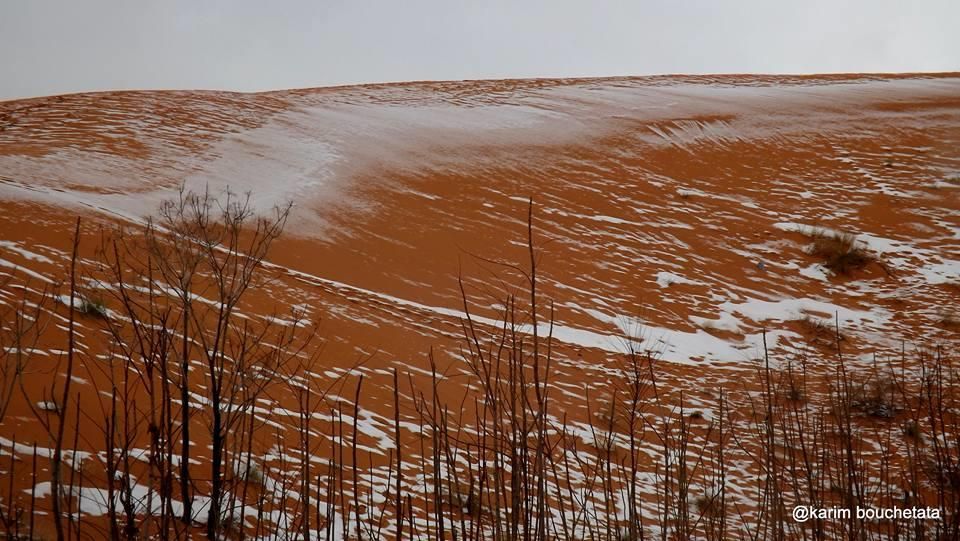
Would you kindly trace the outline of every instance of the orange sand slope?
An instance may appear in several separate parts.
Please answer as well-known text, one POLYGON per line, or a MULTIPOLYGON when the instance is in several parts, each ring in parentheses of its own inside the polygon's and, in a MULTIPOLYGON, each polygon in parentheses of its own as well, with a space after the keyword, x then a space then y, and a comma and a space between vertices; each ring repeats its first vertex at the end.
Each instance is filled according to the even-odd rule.
POLYGON ((323 286, 324 316, 352 311, 351 299, 391 314, 391 331, 380 335, 384 322, 352 314, 348 339, 359 347, 421 351, 434 331, 407 311, 449 319, 459 308, 458 271, 479 287, 490 276, 475 268, 473 255, 516 261, 522 256, 526 199, 534 196, 546 296, 558 299, 556 338, 584 350, 617 350, 623 329, 636 329, 671 362, 739 363, 755 357, 758 331, 770 329, 769 341, 784 349, 804 347, 793 321, 806 316, 838 319, 865 354, 923 336, 951 340, 956 336, 938 326, 944 308, 956 303, 960 253, 958 178, 960 167, 960 77, 946 76, 700 77, 429 83, 351 87, 246 95, 204 92, 139 92, 72 95, 0 104, 0 197, 3 207, 0 254, 6 265, 31 265, 22 251, 43 252, 44 241, 62 248, 72 214, 133 221, 146 216, 183 181, 192 189, 249 191, 260 208, 293 199, 293 222, 270 260, 323 286), (836 277, 806 252, 809 239, 797 232, 812 225, 850 232, 880 261, 848 277, 836 277), (395 330, 400 346, 388 343, 395 330))

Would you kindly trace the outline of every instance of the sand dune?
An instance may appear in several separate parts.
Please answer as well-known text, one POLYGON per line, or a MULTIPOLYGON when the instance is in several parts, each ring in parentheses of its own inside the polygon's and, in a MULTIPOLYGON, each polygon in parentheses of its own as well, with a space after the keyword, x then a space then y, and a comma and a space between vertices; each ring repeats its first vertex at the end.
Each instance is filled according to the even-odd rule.
MULTIPOLYGON (((247 317, 287 321, 290 306, 300 307, 327 342, 313 373, 321 387, 368 354, 364 421, 370 429, 365 444, 385 461, 392 395, 386 390, 393 367, 423 376, 430 347, 452 374, 460 373, 463 307, 457 280, 461 275, 479 325, 496 329, 499 304, 488 292, 519 277, 507 269, 494 275, 488 260, 526 262, 527 204, 532 197, 541 295, 555 302, 557 411, 583 420, 588 405, 572 389, 607 390, 616 375, 611 360, 633 346, 662 358, 663 385, 700 408, 724 385, 735 386, 756 370, 764 333, 775 359, 811 358, 829 372, 829 355, 808 334, 809 321, 840 322, 850 362, 864 366, 909 344, 957 349, 957 327, 943 324, 960 309, 960 76, 944 75, 730 76, 417 83, 239 94, 216 92, 125 92, 71 95, 0 103, 0 277, 11 276, 0 302, 12 307, 18 286, 36 291, 64 276, 75 217, 82 216, 84 259, 93 262, 100 226, 140 224, 184 183, 189 190, 249 192, 258 211, 290 201, 294 206, 288 226, 269 254, 265 271, 274 281, 251 293, 241 312, 247 317), (814 231, 850 233, 870 262, 842 274, 811 251, 814 231)), ((16 405, 0 427, 6 441, 44 437, 23 404, 16 405)), ((91 359, 104 353, 106 341, 91 322, 82 322, 80 346, 91 359)), ((51 338, 38 346, 39 363, 53 363, 63 345, 51 338)), ((98 401, 92 385, 77 382, 81 400, 98 401)))

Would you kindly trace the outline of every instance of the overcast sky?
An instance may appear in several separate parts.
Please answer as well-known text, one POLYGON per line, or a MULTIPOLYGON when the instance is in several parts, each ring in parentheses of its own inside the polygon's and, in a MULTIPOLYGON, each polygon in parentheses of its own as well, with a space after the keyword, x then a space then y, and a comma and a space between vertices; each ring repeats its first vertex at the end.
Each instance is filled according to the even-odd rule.
POLYGON ((343 0, 250 1, 2 0, 0 10, 0 99, 94 90, 151 88, 222 89, 249 91, 368 82, 527 77, 633 75, 672 73, 761 73, 960 71, 960 0, 798 0, 791 2, 772 0, 635 0, 631 2, 569 1, 474 1, 440 0, 375 2, 343 0))

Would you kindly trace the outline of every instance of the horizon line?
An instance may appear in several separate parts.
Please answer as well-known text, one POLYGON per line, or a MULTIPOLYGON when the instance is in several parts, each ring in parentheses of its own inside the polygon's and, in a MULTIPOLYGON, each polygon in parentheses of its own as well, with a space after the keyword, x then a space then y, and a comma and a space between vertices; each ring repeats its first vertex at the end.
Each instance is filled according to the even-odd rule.
POLYGON ((0 98, 0 104, 22 101, 38 100, 71 96, 122 93, 220 93, 244 95, 262 95, 276 93, 289 93, 360 88, 376 88, 414 85, 456 83, 535 82, 575 82, 683 78, 786 77, 802 79, 811 79, 831 77, 843 78, 866 77, 877 77, 895 79, 924 78, 949 78, 960 77, 960 71, 921 71, 861 72, 837 71, 833 72, 799 73, 793 72, 728 72, 706 73, 666 73, 635 75, 583 76, 560 77, 554 76, 530 77, 515 77, 463 79, 425 79, 367 82, 341 83, 326 85, 278 88, 259 90, 238 90, 196 87, 192 88, 179 87, 153 88, 145 87, 74 91, 59 93, 7 98, 0 98))

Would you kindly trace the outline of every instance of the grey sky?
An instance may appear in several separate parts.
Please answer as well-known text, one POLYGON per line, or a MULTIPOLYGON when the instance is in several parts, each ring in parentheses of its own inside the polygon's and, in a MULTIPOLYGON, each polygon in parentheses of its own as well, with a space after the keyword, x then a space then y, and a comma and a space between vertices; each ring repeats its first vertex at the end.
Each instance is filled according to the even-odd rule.
POLYGON ((960 3, 956 0, 800 0, 788 2, 773 0, 708 1, 682 0, 636 0, 631 2, 511 1, 479 1, 433 0, 397 2, 339 1, 244 1, 4 0, 0 6, 0 99, 92 90, 143 88, 199 88, 247 91, 367 82, 525 77, 632 75, 668 73, 774 73, 960 71, 960 3))

